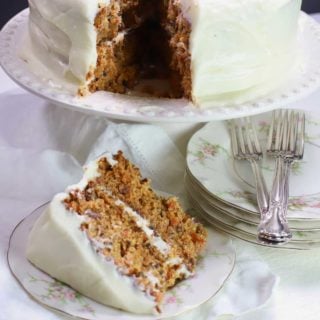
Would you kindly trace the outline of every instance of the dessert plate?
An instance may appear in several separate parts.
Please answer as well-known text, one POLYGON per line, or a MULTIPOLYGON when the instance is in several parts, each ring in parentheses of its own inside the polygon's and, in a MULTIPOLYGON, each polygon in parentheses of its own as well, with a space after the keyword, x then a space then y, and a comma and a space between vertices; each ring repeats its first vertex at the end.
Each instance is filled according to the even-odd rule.
POLYGON ((275 245, 259 242, 257 238, 256 234, 253 234, 241 229, 234 225, 230 225, 225 223, 224 219, 219 220, 206 212, 197 201, 193 199, 191 194, 189 194, 191 202, 193 206, 197 212, 200 217, 205 220, 212 225, 214 229, 223 232, 232 236, 253 244, 263 246, 282 249, 298 250, 302 250, 319 249, 319 242, 313 241, 291 241, 285 244, 275 245))
MULTIPOLYGON (((192 137, 188 145, 187 160, 188 172, 192 179, 197 182, 208 196, 235 208, 258 216, 258 208, 256 203, 253 177, 248 161, 234 161, 230 149, 230 138, 228 130, 228 123, 220 121, 209 123, 192 137)), ((320 171, 318 167, 320 156, 320 113, 308 112, 306 116, 306 141, 304 157, 303 161, 298 162, 293 165, 290 181, 290 195, 288 213, 288 219, 318 224, 316 228, 320 226, 320 185, 314 181, 320 181, 320 171)), ((256 116, 252 119, 256 124, 261 145, 265 147, 271 118, 271 113, 256 116)), ((261 166, 269 188, 272 182, 274 169, 274 160, 269 157, 264 157, 261 166)))
POLYGON ((222 288, 234 269, 235 261, 235 250, 230 239, 211 229, 208 230, 208 245, 200 260, 197 269, 198 271, 195 276, 182 282, 176 286, 166 294, 161 314, 152 316, 146 315, 137 315, 128 313, 102 305, 80 294, 64 284, 52 278, 35 267, 27 260, 25 254, 28 235, 34 223, 44 210, 46 205, 42 205, 17 225, 11 236, 7 256, 10 269, 13 274, 24 290, 36 301, 45 306, 69 315, 83 319, 98 320, 112 320, 116 319, 127 320, 142 320, 163 319, 180 315, 189 312, 193 309, 212 299, 222 288))
MULTIPOLYGON (((252 212, 225 202, 221 201, 217 198, 213 197, 209 194, 206 191, 195 179, 186 173, 185 178, 185 182, 186 186, 190 187, 194 195, 197 199, 203 199, 213 210, 217 210, 221 212, 225 212, 226 214, 246 223, 255 224, 260 224, 260 214, 257 212, 252 212)), ((290 218, 290 227, 297 230, 310 231, 320 230, 320 220, 314 219, 300 219, 290 218)))
MULTIPOLYGON (((251 234, 256 237, 257 233, 258 225, 252 222, 247 222, 240 220, 228 213, 228 211, 223 211, 216 208, 211 207, 204 199, 201 195, 197 194, 191 186, 187 186, 187 190, 189 195, 191 195, 192 200, 198 204, 206 214, 216 219, 229 226, 234 228, 251 234)), ((302 242, 309 243, 311 242, 317 244, 320 248, 320 229, 302 229, 290 228, 292 232, 293 236, 290 242, 294 243, 302 242)))
POLYGON ((211 108, 202 110, 194 107, 191 103, 183 99, 166 99, 152 98, 130 95, 123 95, 104 92, 99 92, 85 98, 76 98, 76 86, 56 78, 43 66, 36 62, 27 61, 21 58, 20 52, 22 47, 25 48, 25 39, 29 12, 27 8, 11 20, 2 30, 0 36, 0 61, 3 68, 12 79, 25 89, 58 105, 84 112, 121 120, 148 122, 204 122, 215 120, 227 119, 256 114, 286 105, 309 94, 320 87, 320 36, 320 25, 304 13, 301 13, 298 46, 301 59, 297 67, 284 84, 271 93, 248 103, 228 105, 224 104, 213 106, 211 108))
MULTIPOLYGON (((220 201, 216 198, 212 197, 206 193, 204 189, 187 174, 185 176, 185 183, 186 187, 192 189, 192 195, 197 199, 202 199, 212 210, 216 210, 234 218, 241 222, 258 225, 260 222, 260 215, 258 212, 254 213, 229 205, 224 202, 220 201)), ((290 227, 299 231, 320 231, 320 220, 308 219, 290 219, 290 227)))

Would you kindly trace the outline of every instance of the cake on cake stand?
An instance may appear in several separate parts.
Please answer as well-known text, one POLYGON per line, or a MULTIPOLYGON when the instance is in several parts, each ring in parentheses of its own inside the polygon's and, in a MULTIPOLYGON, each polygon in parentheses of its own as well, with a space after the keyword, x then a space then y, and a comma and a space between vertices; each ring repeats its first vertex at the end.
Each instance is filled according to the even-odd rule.
POLYGON ((108 118, 114 120, 150 123, 187 123, 192 124, 240 117, 258 114, 278 108, 282 108, 308 95, 320 87, 320 38, 320 25, 302 11, 299 22, 298 51, 298 60, 297 65, 288 77, 286 81, 275 90, 265 95, 247 102, 235 104, 221 103, 214 105, 210 108, 202 109, 197 108, 190 102, 184 99, 168 99, 116 94, 105 92, 99 92, 84 98, 76 97, 74 84, 59 82, 44 66, 36 65, 32 62, 23 60, 21 56, 21 47, 25 41, 29 12, 28 8, 10 20, 0 33, 0 61, 4 70, 14 81, 27 90, 57 105, 75 110, 108 118))
POLYGON ((280 107, 286 107, 291 103, 308 95, 320 87, 320 62, 318 58, 320 53, 320 27, 310 18, 302 13, 301 24, 305 26, 301 31, 299 46, 303 54, 304 62, 296 71, 283 87, 268 95, 244 104, 233 106, 226 105, 204 110, 197 109, 184 100, 151 99, 114 95, 110 95, 109 100, 98 96, 83 100, 78 99, 58 83, 54 83, 44 75, 35 74, 19 56, 18 51, 27 22, 28 11, 24 11, 9 22, 0 34, 0 58, 2 67, 11 78, 25 89, 53 103, 58 106, 123 122, 142 122, 155 123, 164 128, 179 146, 184 146, 192 133, 202 126, 204 122, 227 119, 256 114, 264 112, 280 107))

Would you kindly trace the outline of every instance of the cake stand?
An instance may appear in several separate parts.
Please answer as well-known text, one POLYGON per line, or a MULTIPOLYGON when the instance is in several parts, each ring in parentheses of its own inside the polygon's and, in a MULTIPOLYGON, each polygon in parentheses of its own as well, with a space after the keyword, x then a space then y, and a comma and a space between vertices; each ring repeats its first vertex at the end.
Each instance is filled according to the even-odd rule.
POLYGON ((304 13, 300 13, 298 47, 301 61, 287 81, 276 90, 262 97, 246 103, 235 105, 220 105, 207 109, 196 108, 188 101, 184 99, 165 99, 116 94, 101 92, 96 93, 86 98, 79 98, 75 96, 75 88, 69 83, 63 83, 45 70, 21 58, 21 48, 24 47, 27 35, 29 10, 26 9, 10 20, 2 30, 0 36, 0 62, 6 73, 19 85, 29 91, 57 105, 115 120, 135 122, 187 123, 192 124, 217 120, 221 120, 257 114, 286 106, 295 101, 308 95, 320 87, 320 25, 304 13))

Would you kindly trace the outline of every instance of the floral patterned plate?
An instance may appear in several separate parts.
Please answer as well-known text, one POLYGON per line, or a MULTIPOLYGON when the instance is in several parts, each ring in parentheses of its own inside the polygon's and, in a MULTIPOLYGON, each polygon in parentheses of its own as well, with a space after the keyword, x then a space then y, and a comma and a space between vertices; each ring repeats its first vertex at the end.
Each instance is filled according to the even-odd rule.
MULTIPOLYGON (((189 142, 187 153, 187 164, 189 173, 198 183, 208 195, 230 206, 258 215, 253 176, 250 168, 250 164, 246 161, 234 161, 230 149, 230 138, 228 128, 228 122, 219 121, 210 123, 196 133, 189 142)), ((308 221, 320 227, 320 185, 313 182, 320 181, 320 170, 318 169, 320 156, 320 113, 310 112, 306 114, 306 146, 303 160, 294 164, 290 181, 290 194, 288 216, 289 220, 308 221)), ((266 145, 271 113, 266 113, 254 117, 262 147, 266 145)), ((274 160, 266 155, 261 164, 263 173, 270 188, 272 182, 274 169, 274 160)))
POLYGON ((198 216, 206 221, 212 225, 215 229, 223 232, 240 239, 257 245, 265 246, 275 248, 295 250, 302 250, 319 249, 320 245, 319 242, 307 241, 291 241, 285 244, 276 245, 278 244, 272 245, 258 241, 256 235, 248 232, 243 229, 239 228, 239 224, 232 225, 227 223, 224 218, 217 218, 205 211, 202 207, 193 197, 191 193, 189 193, 190 198, 192 205, 197 212, 198 216))
MULTIPOLYGON (((214 218, 231 227, 248 233, 256 237, 257 233, 258 223, 247 222, 240 220, 233 216, 228 213, 228 211, 224 211, 214 207, 211 207, 206 200, 202 195, 197 193, 192 186, 188 185, 187 184, 186 188, 188 192, 191 196, 192 200, 197 203, 206 214, 214 218)), ((307 245, 311 242, 319 247, 320 247, 320 229, 312 229, 306 230, 291 228, 293 236, 290 242, 293 243, 298 243, 305 242, 307 245)))
MULTIPOLYGON (((185 185, 192 190, 192 195, 198 200, 202 199, 212 210, 222 212, 227 215, 238 220, 247 224, 253 224, 257 226, 260 221, 260 215, 258 212, 254 213, 234 206, 228 205, 227 203, 209 195, 204 189, 187 171, 185 175, 185 185)), ((291 229, 304 232, 305 231, 316 231, 320 232, 320 220, 308 219, 290 219, 290 227, 291 229)))
POLYGON ((41 304, 57 311, 83 319, 98 320, 113 320, 117 319, 126 320, 143 320, 162 319, 192 312, 192 309, 199 307, 206 302, 212 299, 221 289, 231 274, 235 264, 235 250, 230 239, 211 229, 207 230, 209 234, 208 245, 199 262, 198 271, 194 277, 182 282, 176 286, 166 294, 161 314, 152 316, 144 315, 136 315, 102 305, 86 297, 75 291, 66 285, 52 278, 35 267, 27 260, 25 254, 28 235, 34 223, 44 210, 45 205, 37 209, 17 225, 11 236, 7 256, 10 269, 22 288, 26 290, 31 297, 41 304))

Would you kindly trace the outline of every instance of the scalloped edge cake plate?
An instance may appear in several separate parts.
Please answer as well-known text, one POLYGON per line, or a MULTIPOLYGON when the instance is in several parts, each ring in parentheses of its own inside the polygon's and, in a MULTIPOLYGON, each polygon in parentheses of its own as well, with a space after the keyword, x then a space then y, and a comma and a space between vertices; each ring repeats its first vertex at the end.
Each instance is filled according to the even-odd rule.
POLYGON ((262 97, 247 103, 215 106, 207 109, 198 109, 185 99, 166 99, 142 97, 128 95, 114 94, 106 92, 99 92, 85 98, 77 98, 75 94, 75 86, 62 83, 50 75, 49 71, 35 73, 43 68, 31 67, 20 56, 21 47, 25 45, 25 41, 29 12, 27 8, 10 20, 1 31, 0 38, 0 63, 5 71, 18 85, 31 92, 56 104, 82 112, 103 116, 113 119, 146 122, 206 122, 214 120, 220 120, 252 115, 275 109, 293 102, 308 95, 320 87, 320 39, 320 25, 302 11, 300 19, 300 30, 298 39, 299 57, 299 64, 287 81, 276 90, 262 97))
POLYGON ((163 319, 180 315, 189 312, 214 298, 222 288, 232 273, 235 265, 236 254, 230 238, 209 228, 208 233, 208 245, 204 253, 201 255, 195 276, 179 283, 165 295, 162 314, 156 315, 136 315, 112 308, 98 303, 78 293, 66 285, 54 279, 38 269, 28 261, 25 255, 28 235, 35 221, 42 213, 47 203, 38 208, 34 211, 17 225, 11 235, 7 255, 8 264, 11 271, 16 279, 25 291, 36 301, 42 305, 59 312, 83 319, 92 320, 112 320, 116 319, 127 320, 146 320, 163 319))
MULTIPOLYGON (((253 176, 249 163, 245 161, 235 161, 232 156, 230 138, 227 122, 217 121, 208 124, 194 134, 190 140, 187 149, 187 168, 188 174, 203 190, 209 197, 232 207, 245 211, 249 214, 258 215, 253 176)), ((314 181, 320 181, 320 172, 318 168, 318 160, 320 156, 320 112, 308 111, 306 115, 306 141, 304 157, 302 161, 297 162, 293 165, 290 181, 290 194, 288 216, 289 221, 294 220, 297 227, 299 221, 307 222, 313 224, 315 228, 319 227, 320 219, 320 187, 314 181)), ((252 118, 256 125, 261 145, 265 147, 267 139, 272 112, 259 115, 252 118)), ((274 164, 273 158, 265 156, 260 165, 270 189, 273 180, 274 164)))

